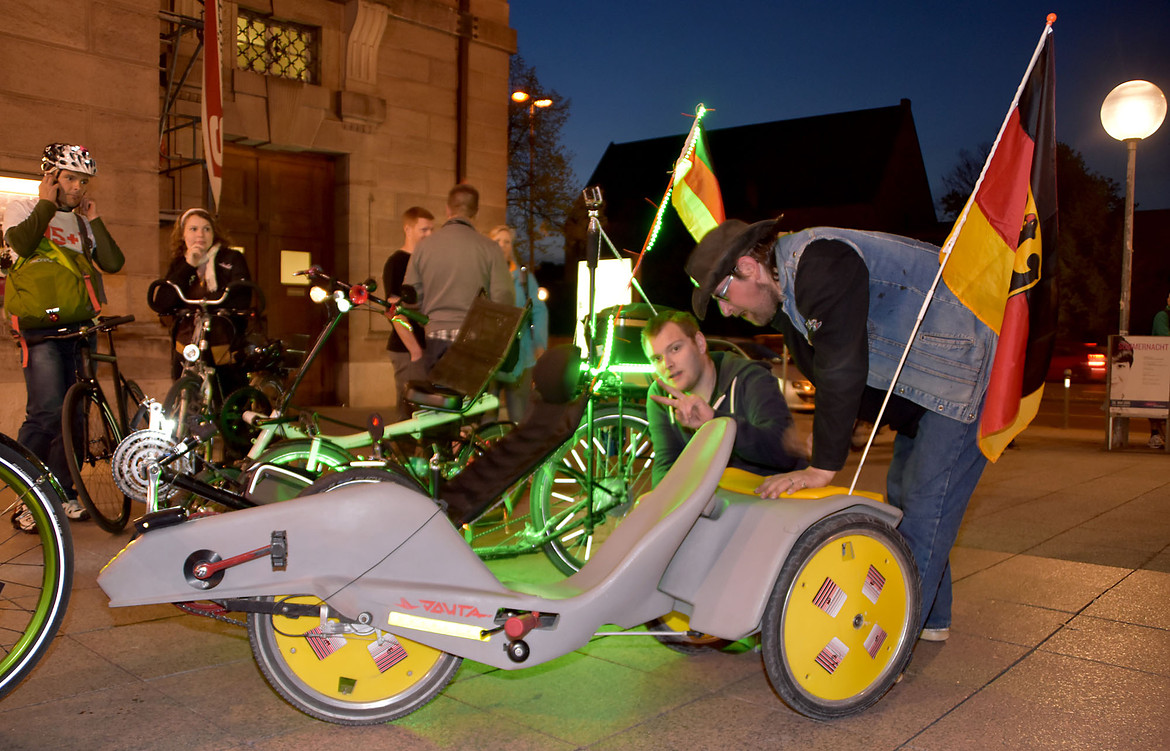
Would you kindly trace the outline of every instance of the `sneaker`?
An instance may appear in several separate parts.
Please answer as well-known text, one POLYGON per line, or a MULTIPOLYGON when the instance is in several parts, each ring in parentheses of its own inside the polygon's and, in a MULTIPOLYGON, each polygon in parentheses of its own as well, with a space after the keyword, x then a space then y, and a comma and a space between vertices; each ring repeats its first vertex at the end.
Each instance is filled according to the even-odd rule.
POLYGON ((1156 449, 1161 449, 1165 447, 1165 442, 1162 436, 1158 434, 1153 434, 1150 438, 1147 444, 1149 448, 1156 449))
POLYGON ((943 627, 941 628, 924 628, 920 635, 920 639, 925 641, 938 642, 946 641, 949 637, 949 627, 943 627))
POLYGON ((13 512, 11 519, 11 523, 16 530, 30 534, 34 534, 36 530, 35 522, 29 509, 22 503, 17 510, 13 512))
POLYGON ((63 505, 63 510, 66 517, 74 521, 84 521, 90 518, 88 511, 82 507, 76 498, 72 498, 65 501, 63 505))

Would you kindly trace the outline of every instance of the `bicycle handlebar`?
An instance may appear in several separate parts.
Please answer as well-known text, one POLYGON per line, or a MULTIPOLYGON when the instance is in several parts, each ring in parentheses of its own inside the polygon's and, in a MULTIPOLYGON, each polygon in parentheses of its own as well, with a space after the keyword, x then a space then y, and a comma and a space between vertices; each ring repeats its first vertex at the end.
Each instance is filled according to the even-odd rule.
POLYGON ((112 317, 99 317, 97 323, 82 324, 76 331, 53 331, 39 332, 30 336, 27 332, 22 332, 25 341, 30 344, 48 340, 58 340, 86 338, 92 334, 111 331, 117 327, 134 321, 136 316, 130 315, 112 317))
POLYGON ((258 299, 257 310, 263 311, 266 306, 266 301, 262 289, 253 282, 240 280, 228 284, 218 298, 187 298, 179 286, 173 281, 166 279, 152 281, 148 293, 148 300, 154 300, 154 291, 157 287, 165 285, 170 287, 181 303, 190 307, 204 308, 224 305, 230 295, 243 289, 253 290, 258 299))
POLYGON ((360 284, 353 284, 340 280, 325 273, 320 266, 313 266, 306 270, 295 272, 295 275, 302 275, 307 276, 312 280, 321 280, 344 291, 352 304, 359 305, 370 302, 388 310, 395 309, 407 318, 423 325, 429 322, 429 318, 420 312, 403 307, 398 303, 373 295, 372 291, 376 289, 376 282, 372 279, 360 284))

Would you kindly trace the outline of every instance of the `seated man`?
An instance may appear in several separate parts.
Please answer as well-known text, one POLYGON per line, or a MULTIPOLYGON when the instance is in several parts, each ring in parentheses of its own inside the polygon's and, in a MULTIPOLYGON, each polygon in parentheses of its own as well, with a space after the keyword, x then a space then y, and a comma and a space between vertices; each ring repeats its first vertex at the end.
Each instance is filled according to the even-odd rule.
POLYGON ((706 422, 718 416, 732 417, 737 422, 737 434, 729 466, 764 475, 804 468, 808 464, 801 454, 793 420, 776 379, 765 364, 728 352, 708 352, 706 340, 692 314, 667 309, 652 317, 642 331, 642 348, 657 371, 658 379, 650 388, 647 413, 654 454, 652 475, 655 486, 662 479, 693 434, 706 422))

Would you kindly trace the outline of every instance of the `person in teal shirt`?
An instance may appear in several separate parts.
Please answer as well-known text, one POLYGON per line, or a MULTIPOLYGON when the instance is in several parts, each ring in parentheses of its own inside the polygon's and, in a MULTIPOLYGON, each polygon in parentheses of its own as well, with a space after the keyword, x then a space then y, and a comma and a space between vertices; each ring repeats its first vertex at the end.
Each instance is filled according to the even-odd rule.
POLYGON ((539 286, 534 274, 527 268, 517 263, 514 251, 515 230, 507 225, 500 225, 490 230, 489 237, 499 245, 507 260, 514 286, 516 306, 522 307, 531 301, 532 305, 531 320, 526 324, 522 324, 519 339, 519 356, 514 367, 507 372, 499 371, 495 379, 499 397, 506 406, 508 419, 518 423, 523 418, 531 390, 532 367, 548 346, 548 312, 546 304, 539 296, 539 286))

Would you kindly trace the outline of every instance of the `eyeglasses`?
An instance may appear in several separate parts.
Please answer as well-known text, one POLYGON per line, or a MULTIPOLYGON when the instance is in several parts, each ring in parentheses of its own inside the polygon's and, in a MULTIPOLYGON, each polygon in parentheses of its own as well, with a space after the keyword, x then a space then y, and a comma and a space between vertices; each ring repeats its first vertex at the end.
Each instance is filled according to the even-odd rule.
POLYGON ((712 295, 714 299, 719 300, 728 301, 726 296, 729 290, 730 285, 734 277, 734 274, 728 276, 724 282, 716 289, 712 295))

